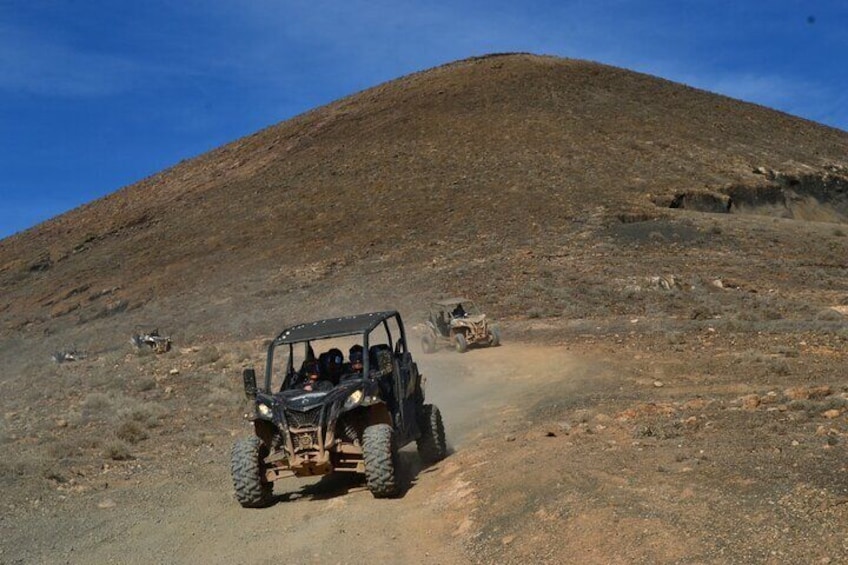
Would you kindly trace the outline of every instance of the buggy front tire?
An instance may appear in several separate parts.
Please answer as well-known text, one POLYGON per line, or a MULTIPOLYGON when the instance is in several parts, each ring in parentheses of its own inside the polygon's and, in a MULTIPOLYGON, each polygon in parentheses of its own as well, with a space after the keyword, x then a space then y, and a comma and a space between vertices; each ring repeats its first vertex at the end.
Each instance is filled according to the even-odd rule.
POLYGON ((273 493, 273 485, 265 480, 263 470, 263 460, 267 453, 267 449, 258 437, 254 436, 240 439, 233 445, 231 455, 231 470, 236 497, 241 506, 248 508, 262 508, 271 504, 273 493))
POLYGON ((421 341, 422 349, 425 354, 429 354, 435 352, 436 346, 436 341, 435 337, 432 332, 428 332, 423 335, 421 341))
POLYGON ((427 404, 421 406, 421 411, 419 415, 419 424, 421 431, 421 435, 417 441, 417 449, 420 457, 425 464, 431 464, 439 461, 443 459, 447 456, 447 447, 444 426, 440 411, 435 405, 427 404))
POLYGON ((375 498, 386 498, 395 496, 399 493, 398 468, 398 453, 393 428, 387 424, 380 423, 369 426, 363 432, 363 455, 367 487, 375 498))
POLYGON ((466 352, 468 348, 468 343, 465 335, 461 333, 454 334, 454 345, 457 352, 462 353, 466 352))

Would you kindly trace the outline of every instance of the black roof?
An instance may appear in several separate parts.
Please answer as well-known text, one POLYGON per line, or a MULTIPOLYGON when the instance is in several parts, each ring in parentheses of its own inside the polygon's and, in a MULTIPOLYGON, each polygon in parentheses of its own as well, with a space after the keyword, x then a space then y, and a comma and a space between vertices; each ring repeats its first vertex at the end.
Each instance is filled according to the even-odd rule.
POLYGON ((322 320, 296 325, 284 330, 275 340, 276 345, 288 344, 320 339, 367 333, 371 331, 385 320, 398 315, 397 311, 383 311, 322 320))
POLYGON ((436 300, 431 303, 432 305, 443 306, 453 306, 459 303, 472 302, 474 301, 466 298, 460 297, 453 298, 447 298, 436 300))

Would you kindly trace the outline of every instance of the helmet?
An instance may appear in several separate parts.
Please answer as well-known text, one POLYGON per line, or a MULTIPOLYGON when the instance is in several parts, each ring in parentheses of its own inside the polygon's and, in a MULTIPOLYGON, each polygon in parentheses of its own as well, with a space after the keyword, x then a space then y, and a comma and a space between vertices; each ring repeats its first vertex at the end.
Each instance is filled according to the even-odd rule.
POLYGON ((313 359, 307 359, 303 364, 303 371, 306 376, 316 375, 320 375, 320 369, 318 361, 313 359))
POLYGON ((363 348, 360 344, 356 344, 351 347, 349 351, 349 360, 351 364, 362 364, 363 360, 363 348))
POLYGON ((335 347, 321 354, 319 358, 320 364, 325 374, 332 375, 336 374, 341 369, 344 360, 341 351, 335 347))

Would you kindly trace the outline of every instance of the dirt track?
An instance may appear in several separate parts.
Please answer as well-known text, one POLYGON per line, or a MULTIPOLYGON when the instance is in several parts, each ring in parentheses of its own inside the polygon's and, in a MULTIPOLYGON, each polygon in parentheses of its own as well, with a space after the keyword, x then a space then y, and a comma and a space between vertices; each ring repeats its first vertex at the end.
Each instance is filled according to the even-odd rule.
POLYGON ((111 462, 79 478, 77 490, 64 483, 0 516, 1 563, 278 563, 614 563, 836 563, 848 558, 843 525, 848 518, 844 410, 848 402, 848 387, 830 367, 845 356, 841 344, 813 334, 739 334, 696 324, 686 335, 674 338, 675 347, 693 350, 689 355, 656 349, 670 338, 637 333, 596 344, 542 345, 508 341, 502 347, 459 354, 449 351, 415 355, 427 380, 428 398, 442 408, 452 453, 445 461, 422 471, 413 445, 403 452, 408 487, 399 499, 375 500, 360 483, 341 477, 312 481, 289 479, 276 484, 277 503, 265 510, 244 510, 234 501, 228 468, 229 448, 234 438, 249 431, 228 408, 208 421, 199 439, 204 406, 175 410, 167 422, 174 430, 156 428, 157 435, 139 445, 136 459, 111 462), (740 360, 748 364, 746 380, 738 378, 740 360))
MULTIPOLYGON (((10 541, 0 555, 0 562, 147 563, 192 562, 217 563, 249 562, 380 563, 400 562, 469 563, 463 542, 472 525, 469 518, 476 504, 476 492, 457 460, 457 454, 474 447, 487 430, 496 428, 505 415, 524 409, 542 396, 542 390, 525 389, 539 379, 568 381, 572 359, 563 350, 507 344, 496 349, 474 350, 464 355, 442 350, 430 356, 418 355, 419 364, 427 380, 428 399, 442 408, 453 454, 438 465, 421 471, 413 445, 403 455, 410 485, 401 499, 375 501, 363 485, 342 477, 312 481, 288 478, 275 486, 278 503, 265 510, 244 510, 234 501, 228 470, 228 453, 204 450, 184 475, 176 469, 133 486, 121 486, 66 501, 65 505, 13 524, 3 523, 3 537, 10 541)), ((246 429, 233 430, 233 435, 246 433, 246 429)))

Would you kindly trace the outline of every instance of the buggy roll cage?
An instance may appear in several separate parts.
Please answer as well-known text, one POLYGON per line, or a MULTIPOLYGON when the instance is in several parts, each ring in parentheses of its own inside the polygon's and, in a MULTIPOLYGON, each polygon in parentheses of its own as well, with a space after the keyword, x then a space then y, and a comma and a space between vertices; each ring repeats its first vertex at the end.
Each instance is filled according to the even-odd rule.
POLYGON ((396 322, 400 336, 394 347, 395 354, 408 352, 405 330, 399 312, 392 310, 335 318, 331 318, 292 326, 282 331, 268 346, 265 370, 264 388, 265 392, 271 392, 271 384, 275 349, 280 346, 288 346, 288 360, 283 385, 284 389, 295 372, 293 364, 295 344, 304 343, 308 353, 311 348, 311 341, 358 335, 362 336, 363 354, 363 375, 370 375, 369 335, 382 324, 390 346, 394 343, 392 333, 388 322, 393 318, 396 322))

